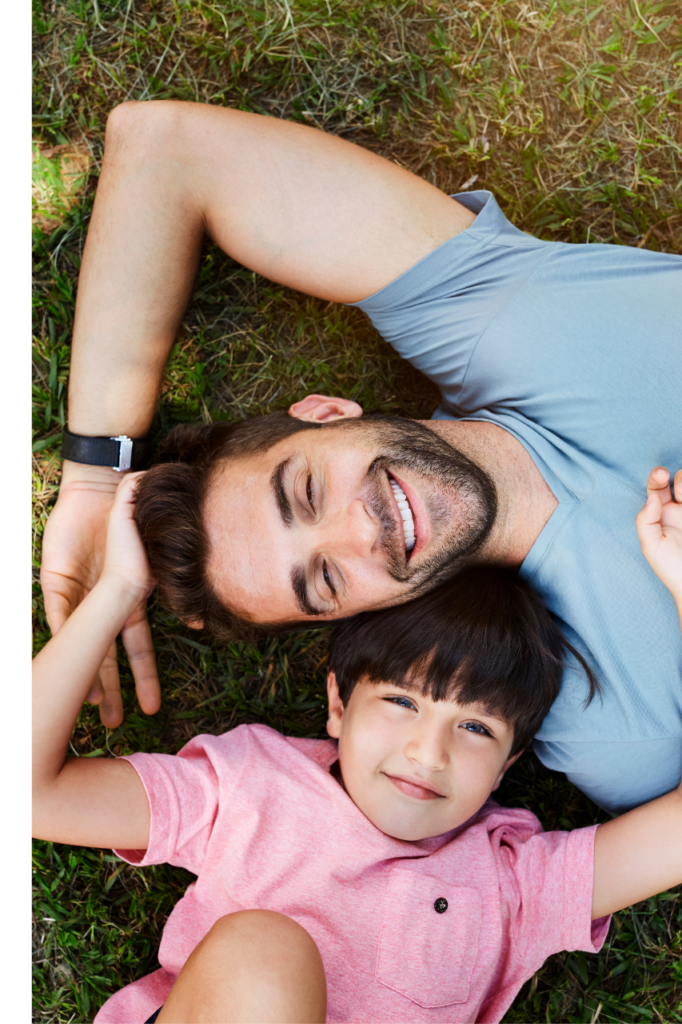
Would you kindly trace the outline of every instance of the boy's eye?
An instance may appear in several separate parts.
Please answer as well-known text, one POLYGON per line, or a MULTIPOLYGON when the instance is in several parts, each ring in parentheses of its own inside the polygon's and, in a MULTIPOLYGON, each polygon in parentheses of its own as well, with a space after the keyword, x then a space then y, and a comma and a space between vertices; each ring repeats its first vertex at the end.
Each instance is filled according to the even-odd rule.
POLYGON ((405 708, 416 710, 414 703, 408 698, 404 697, 388 697, 384 699, 389 702, 394 703, 402 707, 407 707, 405 708))
POLYGON ((469 731, 477 734, 490 736, 491 732, 478 722, 467 722, 463 723, 461 727, 469 731))

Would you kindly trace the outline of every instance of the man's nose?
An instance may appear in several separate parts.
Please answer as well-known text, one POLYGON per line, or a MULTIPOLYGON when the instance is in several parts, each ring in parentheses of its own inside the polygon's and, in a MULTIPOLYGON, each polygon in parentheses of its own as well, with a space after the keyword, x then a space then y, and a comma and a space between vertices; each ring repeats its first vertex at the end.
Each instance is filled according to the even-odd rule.
POLYGON ((327 527, 329 542, 340 556, 371 557, 378 545, 382 530, 381 521, 372 513, 361 499, 355 499, 344 508, 339 508, 329 517, 327 527))

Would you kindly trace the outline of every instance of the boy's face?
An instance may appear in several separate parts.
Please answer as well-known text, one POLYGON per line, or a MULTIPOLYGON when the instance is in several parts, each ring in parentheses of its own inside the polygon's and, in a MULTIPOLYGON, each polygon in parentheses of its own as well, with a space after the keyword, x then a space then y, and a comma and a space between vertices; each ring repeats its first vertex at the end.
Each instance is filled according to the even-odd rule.
POLYGON ((416 688, 402 688, 393 684, 357 682, 345 709, 341 702, 333 672, 328 675, 329 712, 328 734, 339 741, 339 762, 344 785, 352 800, 377 828, 394 838, 413 841, 442 834, 467 821, 485 802, 517 755, 508 757, 513 741, 513 727, 507 722, 486 712, 482 706, 448 700, 435 702, 416 688))

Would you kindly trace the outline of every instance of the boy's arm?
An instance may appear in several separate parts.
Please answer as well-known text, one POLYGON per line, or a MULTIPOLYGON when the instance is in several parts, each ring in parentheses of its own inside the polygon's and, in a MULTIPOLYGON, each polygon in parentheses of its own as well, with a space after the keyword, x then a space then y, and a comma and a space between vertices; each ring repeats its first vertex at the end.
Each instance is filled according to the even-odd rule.
POLYGON ((643 553, 653 570, 670 591, 676 603, 682 632, 682 468, 676 472, 671 489, 669 471, 663 467, 656 467, 650 472, 647 484, 647 501, 636 519, 637 530, 643 553))
MULTIPOLYGON (((592 919, 599 918, 682 883, 682 780, 676 790, 600 826, 595 837, 595 856, 592 919)), ((649 474, 647 503, 637 516, 637 530, 643 552, 654 570, 671 592, 676 602, 682 627, 682 469, 676 473, 674 484, 676 502, 672 494, 667 470, 658 466, 649 474)))
POLYGON ((656 894, 682 883, 682 783, 675 790, 598 827, 595 839, 595 852, 592 915, 593 920, 615 912, 656 894))
POLYGON ((141 607, 151 584, 144 552, 132 519, 135 477, 121 485, 111 515, 104 572, 99 582, 34 661, 32 730, 33 750, 33 835, 37 838, 75 844, 144 850, 148 845, 150 814, 147 796, 137 773, 128 762, 110 759, 67 758, 68 745, 79 712, 101 661, 125 622, 141 607))

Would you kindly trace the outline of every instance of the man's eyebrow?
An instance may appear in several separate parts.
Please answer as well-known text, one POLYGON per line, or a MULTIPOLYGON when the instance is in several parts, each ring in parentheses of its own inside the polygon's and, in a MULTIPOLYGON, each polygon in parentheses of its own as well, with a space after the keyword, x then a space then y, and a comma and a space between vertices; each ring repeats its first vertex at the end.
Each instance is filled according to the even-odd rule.
POLYGON ((279 463, 271 475, 270 482, 281 517, 284 524, 287 528, 291 527, 293 523, 293 514, 291 505, 285 491, 283 483, 283 476, 290 459, 290 458, 279 463))
POLYGON ((317 608, 310 603, 308 596, 306 578, 304 568, 299 564, 292 568, 290 576, 291 582, 296 598, 300 610, 307 614, 315 616, 323 614, 325 610, 317 608))

